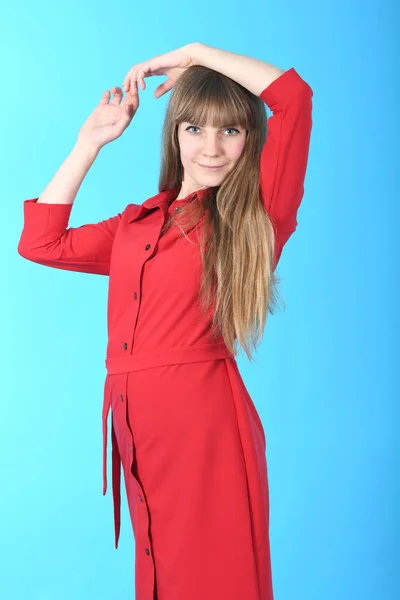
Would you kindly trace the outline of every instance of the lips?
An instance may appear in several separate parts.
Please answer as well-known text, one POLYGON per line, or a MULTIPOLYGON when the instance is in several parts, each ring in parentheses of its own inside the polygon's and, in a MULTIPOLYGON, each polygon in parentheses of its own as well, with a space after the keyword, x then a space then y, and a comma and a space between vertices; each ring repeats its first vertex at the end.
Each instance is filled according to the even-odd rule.
POLYGON ((198 163, 199 165, 200 166, 206 169, 211 170, 217 170, 225 166, 226 165, 213 165, 209 166, 198 163))

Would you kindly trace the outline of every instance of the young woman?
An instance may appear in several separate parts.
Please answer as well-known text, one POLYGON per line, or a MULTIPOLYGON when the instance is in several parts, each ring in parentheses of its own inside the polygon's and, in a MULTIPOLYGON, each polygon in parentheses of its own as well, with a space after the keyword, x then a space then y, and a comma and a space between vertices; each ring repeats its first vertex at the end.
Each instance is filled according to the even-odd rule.
POLYGON ((24 201, 24 226, 18 248, 20 256, 46 266, 109 276, 107 368, 103 414, 104 452, 104 494, 106 490, 107 418, 111 406, 112 468, 116 546, 120 528, 120 467, 121 461, 136 546, 135 572, 136 600, 273 600, 269 531, 269 499, 264 428, 239 372, 235 358, 240 344, 251 361, 251 349, 261 337, 268 312, 273 312, 277 281, 275 272, 283 247, 297 226, 296 214, 303 196, 312 121, 312 90, 293 68, 285 71, 264 62, 200 44, 193 43, 132 67, 124 80, 125 93, 118 87, 104 93, 99 104, 81 128, 74 149, 39 198, 24 201), (82 181, 102 146, 119 137, 130 123, 139 106, 138 85, 145 89, 144 77, 163 74, 169 78, 154 91, 157 98, 172 89, 163 129, 161 171, 157 193, 142 204, 129 204, 120 214, 98 223, 68 229, 71 208, 82 181), (273 113, 267 121, 265 104, 273 113))

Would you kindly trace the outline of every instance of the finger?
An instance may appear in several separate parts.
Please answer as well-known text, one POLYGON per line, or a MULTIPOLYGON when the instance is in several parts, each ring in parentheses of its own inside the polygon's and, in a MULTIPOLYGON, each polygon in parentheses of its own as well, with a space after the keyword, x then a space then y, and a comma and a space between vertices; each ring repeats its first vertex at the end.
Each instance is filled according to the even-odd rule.
POLYGON ((146 69, 142 68, 138 71, 138 79, 140 82, 140 86, 143 91, 145 88, 145 84, 144 79, 145 75, 145 70, 146 69))
POLYGON ((131 71, 128 82, 127 83, 127 89, 131 91, 132 94, 132 86, 134 81, 133 74, 134 71, 132 69, 131 71))
POLYGON ((145 76, 149 77, 153 75, 152 69, 150 63, 142 65, 139 65, 135 71, 134 75, 140 86, 142 90, 146 89, 145 76))
POLYGON ((131 67, 125 77, 124 80, 122 87, 125 89, 125 92, 128 92, 130 87, 130 82, 132 71, 134 67, 131 67))
POLYGON ((142 90, 144 89, 143 86, 143 67, 141 66, 135 70, 135 77, 138 84, 142 90))
POLYGON ((138 105, 139 101, 139 97, 138 92, 137 83, 134 83, 131 87, 130 93, 126 95, 124 100, 123 102, 127 104, 133 104, 136 108, 138 105))
POLYGON ((153 62, 145 65, 140 69, 140 73, 143 84, 143 89, 147 88, 146 87, 145 77, 151 77, 153 76, 163 74, 159 72, 161 67, 155 63, 153 62))
POLYGON ((142 65, 140 64, 133 67, 132 72, 130 78, 130 86, 133 86, 135 82, 138 82, 139 78, 139 71, 142 65))
MULTIPOLYGON (((133 81, 135 77, 135 70, 137 74, 137 72, 141 66, 144 67, 143 63, 139 63, 139 64, 132 66, 126 75, 123 82, 122 86, 126 93, 131 87, 133 81)), ((161 75, 163 68, 162 62, 159 57, 155 57, 150 63, 146 63, 148 76, 157 75, 161 75)))
POLYGON ((105 105, 103 104, 108 104, 110 96, 110 94, 109 90, 106 90, 103 94, 100 101, 100 104, 105 105))
POLYGON ((167 80, 157 87, 154 93, 155 97, 158 98, 160 97, 173 88, 174 83, 170 80, 167 80))
POLYGON ((121 102, 121 98, 122 100, 123 93, 122 89, 118 86, 113 86, 115 87, 111 88, 111 91, 114 95, 113 100, 112 98, 111 104, 115 105, 119 105, 121 102))
POLYGON ((138 67, 137 67, 133 69, 130 80, 130 86, 131 92, 133 89, 137 89, 136 84, 137 86, 137 77, 138 67))

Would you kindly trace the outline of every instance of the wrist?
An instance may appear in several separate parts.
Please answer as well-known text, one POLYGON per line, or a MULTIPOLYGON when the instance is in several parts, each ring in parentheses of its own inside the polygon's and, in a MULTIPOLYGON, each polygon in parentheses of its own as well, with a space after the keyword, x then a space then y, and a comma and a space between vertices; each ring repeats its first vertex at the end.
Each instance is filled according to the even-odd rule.
POLYGON ((97 156, 101 149, 102 148, 90 142, 85 140, 78 137, 74 147, 74 152, 81 155, 85 156, 94 160, 97 156))
POLYGON ((201 59, 203 50, 205 46, 205 45, 199 42, 193 42, 187 45, 187 46, 190 56, 192 60, 192 65, 200 65, 202 64, 201 59))

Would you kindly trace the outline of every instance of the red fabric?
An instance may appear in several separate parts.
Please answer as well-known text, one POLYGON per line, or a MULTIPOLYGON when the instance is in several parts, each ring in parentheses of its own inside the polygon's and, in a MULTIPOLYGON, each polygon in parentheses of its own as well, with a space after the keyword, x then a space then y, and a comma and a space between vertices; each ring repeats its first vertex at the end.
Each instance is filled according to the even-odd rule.
MULTIPOLYGON (((120 470, 122 465, 130 514, 136 544, 135 577, 137 600, 221 600, 273 600, 269 531, 269 503, 265 436, 263 426, 238 370, 237 364, 220 338, 213 342, 209 334, 212 312, 202 321, 198 301, 201 265, 196 227, 178 241, 179 228, 174 227, 160 237, 163 220, 177 207, 193 199, 193 195, 176 201, 177 188, 158 193, 140 205, 129 204, 122 213, 99 223, 67 228, 72 205, 37 203, 37 198, 24 201, 24 226, 17 250, 23 257, 46 266, 82 272, 109 275, 107 369, 104 390, 103 419, 104 449, 103 476, 106 493, 107 418, 111 407, 112 471, 116 548, 120 529, 120 470)), ((260 161, 262 201, 272 219, 276 235, 276 265, 286 242, 297 227, 296 213, 302 199, 312 123, 312 90, 292 67, 277 79, 259 95, 274 113, 267 120, 268 131, 260 161)), ((203 191, 196 195, 201 202, 203 191)))

